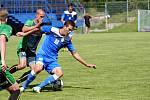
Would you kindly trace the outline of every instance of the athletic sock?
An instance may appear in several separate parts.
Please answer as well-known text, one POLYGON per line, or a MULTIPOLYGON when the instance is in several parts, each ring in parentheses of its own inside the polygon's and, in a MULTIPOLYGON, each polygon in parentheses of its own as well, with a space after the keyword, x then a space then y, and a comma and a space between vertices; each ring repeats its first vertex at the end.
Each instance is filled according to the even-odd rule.
POLYGON ((9 70, 9 71, 11 74, 16 72, 18 70, 17 66, 19 65, 17 64, 15 65, 13 65, 9 70))
POLYGON ((25 72, 21 77, 16 80, 18 82, 16 83, 21 83, 25 81, 26 79, 27 81, 28 75, 31 71, 30 69, 29 71, 25 72))
POLYGON ((10 95, 8 100, 19 100, 20 96, 20 90, 18 90, 11 92, 11 95, 10 95))
POLYGON ((22 86, 26 89, 29 84, 35 79, 36 75, 34 71, 32 70, 30 74, 29 74, 27 79, 23 85, 22 86))
POLYGON ((55 74, 53 75, 52 75, 47 78, 42 82, 41 81, 40 85, 36 86, 41 88, 49 84, 50 83, 55 82, 58 78, 59 77, 55 74))

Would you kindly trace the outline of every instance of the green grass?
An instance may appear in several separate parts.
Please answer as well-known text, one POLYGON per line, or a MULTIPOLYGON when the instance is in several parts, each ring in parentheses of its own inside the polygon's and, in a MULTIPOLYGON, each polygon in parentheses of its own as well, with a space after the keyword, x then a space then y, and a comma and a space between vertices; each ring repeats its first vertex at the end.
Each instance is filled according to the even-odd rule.
MULTIPOLYGON (((66 52, 60 52, 59 57, 59 61, 65 73, 63 78, 64 84, 63 91, 59 91, 55 92, 51 91, 47 91, 45 90, 39 94, 33 93, 31 88, 28 88, 26 92, 22 93, 20 100, 150 100, 150 33, 140 33, 134 32, 136 33, 103 33, 79 34, 75 35, 73 41, 77 49, 80 54, 87 62, 96 64, 98 69, 90 69, 83 66, 75 60, 66 52)), ((9 66, 17 63, 17 59, 16 50, 18 39, 13 37, 8 44, 8 50, 7 61, 9 66)), ((30 86, 31 87, 38 84, 49 75, 44 71, 38 75, 36 79, 30 86)), ((7 100, 8 94, 5 90, 0 92, 1 96, 1 100, 7 100)), ((26 69, 13 74, 16 78, 20 76, 26 69)))
POLYGON ((133 21, 135 22, 131 22, 125 23, 120 26, 115 27, 112 29, 107 32, 113 33, 112 32, 116 33, 114 32, 137 32, 139 30, 137 29, 138 25, 137 20, 133 21))

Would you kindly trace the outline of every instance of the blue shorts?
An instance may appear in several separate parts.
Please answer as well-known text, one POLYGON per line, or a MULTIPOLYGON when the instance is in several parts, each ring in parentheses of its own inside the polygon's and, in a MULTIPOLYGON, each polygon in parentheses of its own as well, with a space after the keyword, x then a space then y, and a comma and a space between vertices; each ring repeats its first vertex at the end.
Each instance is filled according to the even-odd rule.
POLYGON ((57 63, 57 59, 52 58, 39 54, 37 54, 36 57, 36 63, 40 63, 43 64, 43 71, 44 69, 49 73, 51 73, 52 72, 54 68, 61 68, 59 64, 57 63))

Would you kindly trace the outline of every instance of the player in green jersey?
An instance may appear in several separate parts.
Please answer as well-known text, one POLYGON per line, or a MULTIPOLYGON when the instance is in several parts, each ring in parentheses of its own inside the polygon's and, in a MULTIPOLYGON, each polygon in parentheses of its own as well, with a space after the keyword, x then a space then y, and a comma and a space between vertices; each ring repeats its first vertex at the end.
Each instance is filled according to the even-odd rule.
POLYGON ((7 10, 3 9, 0 9, 0 89, 7 89, 9 91, 10 95, 8 100, 17 100, 19 99, 20 91, 18 83, 17 83, 12 75, 7 68, 5 57, 6 57, 6 43, 8 40, 12 32, 12 28, 8 25, 6 24, 7 20, 8 13, 7 10))
MULTIPOLYGON (((36 49, 40 40, 42 36, 41 32, 40 31, 40 26, 42 22, 44 15, 45 17, 45 12, 41 9, 37 9, 36 14, 36 15, 35 19, 31 20, 27 20, 24 26, 23 27, 22 32, 24 33, 22 38, 18 46, 17 52, 19 59, 19 61, 17 65, 10 68, 10 72, 13 73, 19 70, 23 69, 27 66, 30 66, 32 68, 35 64, 36 49)), ((24 73, 22 77, 21 77, 16 81, 19 83, 25 80, 26 80, 27 76, 27 74, 31 71, 27 71, 29 72, 24 73)))

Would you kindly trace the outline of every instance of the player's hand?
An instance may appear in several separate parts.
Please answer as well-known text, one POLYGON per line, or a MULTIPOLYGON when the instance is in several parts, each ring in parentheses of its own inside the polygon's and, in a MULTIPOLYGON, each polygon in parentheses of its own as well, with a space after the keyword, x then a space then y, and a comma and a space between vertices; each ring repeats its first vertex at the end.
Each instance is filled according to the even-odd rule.
POLYGON ((87 64, 86 66, 90 68, 92 68, 96 69, 96 65, 92 64, 87 64))
POLYGON ((43 18, 39 19, 38 20, 38 24, 37 22, 36 26, 38 29, 41 25, 43 21, 43 18))
POLYGON ((5 72, 7 68, 7 65, 6 64, 2 64, 2 71, 5 72))
POLYGON ((19 37, 20 37, 24 36, 24 32, 17 32, 16 36, 17 35, 19 37))

